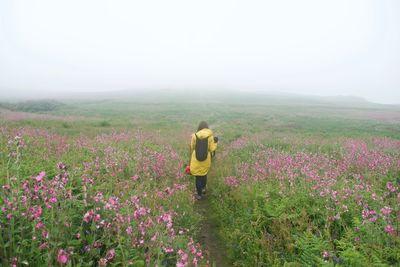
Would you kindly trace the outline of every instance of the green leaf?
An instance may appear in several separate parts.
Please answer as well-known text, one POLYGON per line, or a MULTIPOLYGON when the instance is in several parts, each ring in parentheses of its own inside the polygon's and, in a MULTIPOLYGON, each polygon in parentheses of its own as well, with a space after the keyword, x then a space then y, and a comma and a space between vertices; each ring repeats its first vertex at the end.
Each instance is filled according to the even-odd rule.
POLYGON ((145 266, 145 261, 143 260, 137 260, 132 263, 134 263, 133 266, 138 266, 136 267, 145 266))

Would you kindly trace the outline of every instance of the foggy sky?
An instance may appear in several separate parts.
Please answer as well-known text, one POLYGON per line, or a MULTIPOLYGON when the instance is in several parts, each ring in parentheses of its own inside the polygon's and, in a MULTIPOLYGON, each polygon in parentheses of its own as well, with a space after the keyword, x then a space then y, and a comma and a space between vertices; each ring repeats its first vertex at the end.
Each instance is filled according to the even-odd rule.
POLYGON ((224 89, 257 90, 324 95, 351 95, 360 96, 375 102, 400 104, 400 0, 340 0, 328 1, 320 0, 266 1, 204 0, 200 1, 182 0, 128 0, 124 1, 84 0, 59 1, 55 0, 0 0, 0 94, 22 90, 73 91, 93 91, 153 88, 198 90, 205 89, 224 89))

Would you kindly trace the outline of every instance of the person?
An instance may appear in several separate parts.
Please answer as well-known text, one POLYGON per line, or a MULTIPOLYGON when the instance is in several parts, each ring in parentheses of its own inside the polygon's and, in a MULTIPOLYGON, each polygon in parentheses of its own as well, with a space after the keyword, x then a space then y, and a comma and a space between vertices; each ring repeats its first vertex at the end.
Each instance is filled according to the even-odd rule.
POLYGON ((200 200, 205 192, 205 188, 207 183, 207 175, 211 166, 211 159, 215 152, 217 148, 218 138, 213 136, 213 132, 209 128, 207 122, 201 121, 199 125, 196 133, 192 134, 191 140, 190 151, 190 171, 193 176, 195 176, 196 182, 195 180, 197 194, 196 199, 200 200))

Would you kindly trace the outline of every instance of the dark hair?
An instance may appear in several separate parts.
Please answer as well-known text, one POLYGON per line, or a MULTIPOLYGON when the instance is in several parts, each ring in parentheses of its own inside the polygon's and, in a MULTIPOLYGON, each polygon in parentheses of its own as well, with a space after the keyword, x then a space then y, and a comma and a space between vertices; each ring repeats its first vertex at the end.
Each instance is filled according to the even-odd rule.
POLYGON ((197 131, 199 131, 206 128, 209 128, 208 124, 206 123, 208 122, 203 121, 202 120, 199 124, 197 131))

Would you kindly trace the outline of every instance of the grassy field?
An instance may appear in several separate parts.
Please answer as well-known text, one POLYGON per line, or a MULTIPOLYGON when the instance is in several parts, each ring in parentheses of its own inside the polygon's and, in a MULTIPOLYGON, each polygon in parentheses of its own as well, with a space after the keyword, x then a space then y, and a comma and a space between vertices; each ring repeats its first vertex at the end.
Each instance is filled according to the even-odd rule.
POLYGON ((400 185, 400 107, 374 104, 357 99, 286 96, 231 92, 227 93, 200 92, 188 94, 164 91, 157 94, 151 93, 88 96, 79 100, 73 99, 4 102, 0 104, 0 177, 1 181, 0 264, 8 266, 230 266, 400 266, 399 211, 400 185), (184 166, 188 163, 190 137, 201 120, 206 120, 220 141, 216 157, 209 175, 207 198, 200 203, 194 200, 194 178, 184 174, 184 166))

